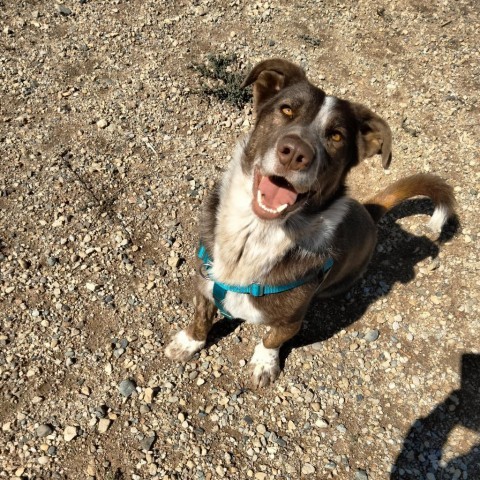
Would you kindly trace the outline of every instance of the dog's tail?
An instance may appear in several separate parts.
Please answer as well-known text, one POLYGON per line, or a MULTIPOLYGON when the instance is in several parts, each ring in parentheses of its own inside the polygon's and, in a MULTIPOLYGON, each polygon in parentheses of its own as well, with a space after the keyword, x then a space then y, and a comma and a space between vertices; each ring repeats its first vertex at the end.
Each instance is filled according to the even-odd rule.
POLYGON ((369 200, 364 205, 376 223, 378 222, 384 214, 404 200, 417 196, 427 196, 432 200, 435 206, 434 212, 428 224, 431 229, 435 231, 440 231, 445 223, 454 213, 455 204, 456 204, 452 187, 439 177, 431 174, 417 174, 405 178, 398 181, 389 186, 369 200))

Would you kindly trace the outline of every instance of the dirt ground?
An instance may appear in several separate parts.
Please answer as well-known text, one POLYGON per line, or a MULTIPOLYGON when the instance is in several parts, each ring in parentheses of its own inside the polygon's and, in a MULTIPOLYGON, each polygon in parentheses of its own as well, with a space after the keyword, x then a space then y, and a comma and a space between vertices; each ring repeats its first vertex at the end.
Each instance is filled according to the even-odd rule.
POLYGON ((326 479, 480 479, 479 186, 480 4, 475 0, 442 1, 402 0, 388 2, 311 0, 267 2, 218 1, 76 0, 65 1, 0 0, 0 437, 0 478, 19 479, 326 479), (162 353, 171 334, 186 325, 193 312, 191 294, 197 243, 197 219, 202 200, 226 167, 236 141, 252 127, 252 106, 237 83, 258 60, 280 56, 302 65, 311 80, 330 94, 364 103, 388 121, 394 135, 393 165, 385 172, 376 157, 362 163, 348 179, 352 194, 362 200, 392 181, 415 172, 435 172, 453 185, 458 203, 458 219, 447 226, 439 240, 424 226, 433 208, 427 200, 415 199, 392 212, 380 223, 378 249, 364 278, 345 296, 312 304, 303 332, 283 349, 283 372, 274 386, 257 392, 248 388, 248 361, 263 329, 219 318, 207 348, 186 365, 174 365, 162 353))

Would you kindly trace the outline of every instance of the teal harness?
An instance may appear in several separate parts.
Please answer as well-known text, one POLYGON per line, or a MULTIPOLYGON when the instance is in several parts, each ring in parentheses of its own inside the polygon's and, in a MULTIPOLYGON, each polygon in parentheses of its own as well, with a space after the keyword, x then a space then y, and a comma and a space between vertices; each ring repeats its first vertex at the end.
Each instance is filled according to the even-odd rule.
MULTIPOLYGON (((212 261, 208 254, 204 245, 200 244, 197 256, 202 260, 202 264, 206 273, 206 278, 210 280, 214 283, 213 290, 213 295, 216 306, 223 316, 229 319, 235 318, 228 312, 224 309, 224 302, 227 292, 231 292, 251 295, 255 297, 260 297, 266 295, 281 293, 295 288, 319 278, 319 272, 312 273, 300 279, 290 283, 282 285, 263 285, 256 282, 246 286, 231 285, 219 282, 214 279, 211 274, 211 270, 213 265, 212 261)), ((334 264, 333 260, 330 256, 324 264, 320 271, 324 279, 334 264)))

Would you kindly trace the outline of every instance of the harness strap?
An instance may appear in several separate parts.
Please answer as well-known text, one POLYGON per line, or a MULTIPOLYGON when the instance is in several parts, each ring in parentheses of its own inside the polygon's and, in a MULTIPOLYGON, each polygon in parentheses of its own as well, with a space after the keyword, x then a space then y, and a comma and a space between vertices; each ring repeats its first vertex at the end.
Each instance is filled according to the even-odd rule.
MULTIPOLYGON (((229 319, 233 318, 225 309, 223 304, 228 290, 235 293, 248 294, 257 297, 273 294, 281 293, 295 288, 310 282, 317 278, 320 272, 314 272, 300 279, 290 283, 282 285, 263 285, 256 282, 246 286, 231 285, 218 282, 211 276, 210 271, 213 265, 211 258, 210 258, 204 245, 200 244, 198 252, 198 256, 202 261, 209 279, 214 282, 213 289, 213 296, 217 307, 222 314, 229 319)), ((330 256, 322 267, 321 272, 323 276, 322 281, 333 266, 334 262, 330 256)))

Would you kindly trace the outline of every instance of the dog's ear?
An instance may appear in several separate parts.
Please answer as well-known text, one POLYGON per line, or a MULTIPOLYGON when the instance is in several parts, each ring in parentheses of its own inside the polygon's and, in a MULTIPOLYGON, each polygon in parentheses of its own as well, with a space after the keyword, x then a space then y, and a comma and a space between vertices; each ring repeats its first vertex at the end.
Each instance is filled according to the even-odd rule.
POLYGON ((255 112, 265 102, 278 93, 281 89, 293 84, 297 83, 306 79, 305 71, 298 66, 286 60, 275 58, 260 62, 255 66, 242 83, 241 88, 245 88, 253 83, 254 108, 255 112))
POLYGON ((360 150, 360 160, 370 157, 376 154, 381 154, 382 158, 382 164, 384 169, 388 169, 392 156, 392 136, 390 128, 386 121, 363 105, 355 103, 353 103, 353 108, 360 125, 361 141, 360 150))

